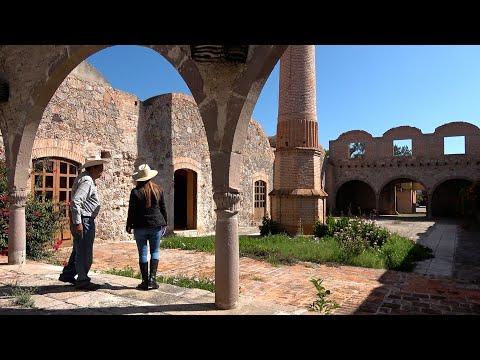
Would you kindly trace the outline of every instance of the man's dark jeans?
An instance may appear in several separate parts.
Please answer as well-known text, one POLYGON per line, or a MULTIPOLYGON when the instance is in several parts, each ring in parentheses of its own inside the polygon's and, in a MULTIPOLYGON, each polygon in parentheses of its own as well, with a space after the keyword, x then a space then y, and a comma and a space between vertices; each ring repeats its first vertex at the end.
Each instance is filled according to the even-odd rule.
POLYGON ((95 237, 95 223, 94 218, 82 217, 82 222, 83 230, 81 233, 77 233, 73 224, 70 225, 73 238, 73 249, 68 262, 64 268, 62 274, 63 276, 72 278, 78 274, 77 283, 87 282, 91 279, 87 276, 92 264, 93 258, 93 244, 95 237))

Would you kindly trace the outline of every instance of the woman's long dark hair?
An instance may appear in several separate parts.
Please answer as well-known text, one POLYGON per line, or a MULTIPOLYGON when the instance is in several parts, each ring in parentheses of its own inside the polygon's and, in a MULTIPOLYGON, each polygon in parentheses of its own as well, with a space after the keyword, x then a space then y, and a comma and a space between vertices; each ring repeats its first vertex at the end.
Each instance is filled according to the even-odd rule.
POLYGON ((148 181, 137 182, 137 186, 141 189, 145 196, 146 202, 146 208, 151 208, 151 204, 152 194, 156 202, 160 201, 160 197, 162 192, 162 188, 158 185, 150 180, 146 180, 148 181))

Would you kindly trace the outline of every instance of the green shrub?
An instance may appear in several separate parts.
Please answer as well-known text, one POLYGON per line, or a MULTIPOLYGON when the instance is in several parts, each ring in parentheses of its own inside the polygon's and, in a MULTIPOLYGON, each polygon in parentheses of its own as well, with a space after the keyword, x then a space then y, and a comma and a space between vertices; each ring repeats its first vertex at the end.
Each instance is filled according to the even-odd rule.
POLYGON ((59 207, 59 206, 50 201, 42 202, 32 197, 31 196, 27 202, 26 207, 26 248, 27 256, 33 259, 39 259, 50 254, 55 240, 55 235, 60 228, 64 212, 59 207))
POLYGON ((361 226, 360 222, 352 220, 347 227, 339 231, 334 234, 334 238, 338 240, 342 246, 343 250, 347 256, 354 256, 359 254, 368 248, 369 243, 363 236, 360 230, 361 226))
POLYGON ((265 236, 274 235, 280 233, 280 228, 279 224, 275 222, 270 218, 266 216, 264 216, 262 220, 262 225, 259 226, 261 236, 265 236))
POLYGON ((321 238, 325 236, 329 235, 328 230, 328 226, 317 219, 314 224, 313 227, 313 233, 315 237, 321 238))

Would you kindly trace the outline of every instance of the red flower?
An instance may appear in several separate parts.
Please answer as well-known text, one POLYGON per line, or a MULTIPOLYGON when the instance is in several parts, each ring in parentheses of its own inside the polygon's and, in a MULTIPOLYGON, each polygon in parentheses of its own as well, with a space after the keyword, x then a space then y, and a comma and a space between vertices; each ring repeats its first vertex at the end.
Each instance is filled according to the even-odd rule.
POLYGON ((41 217, 42 215, 42 213, 38 211, 34 211, 33 214, 35 217, 41 217))
POLYGON ((8 256, 8 247, 4 248, 0 250, 0 255, 3 256, 8 256))
POLYGON ((63 242, 63 239, 58 239, 60 240, 57 240, 53 246, 53 248, 56 252, 57 251, 63 242))

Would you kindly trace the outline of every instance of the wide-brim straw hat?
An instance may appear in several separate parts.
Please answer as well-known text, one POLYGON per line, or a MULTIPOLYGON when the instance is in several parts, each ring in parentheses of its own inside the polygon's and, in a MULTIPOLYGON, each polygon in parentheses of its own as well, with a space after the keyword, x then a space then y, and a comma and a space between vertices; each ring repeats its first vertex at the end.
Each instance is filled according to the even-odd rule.
POLYGON ((154 177, 158 174, 158 171, 156 170, 151 169, 148 164, 142 164, 138 167, 138 171, 134 173, 133 174, 132 176, 134 180, 139 181, 146 181, 153 178, 154 177))
POLYGON ((83 169, 94 166, 103 164, 108 163, 108 160, 100 158, 101 157, 96 156, 95 157, 91 157, 86 159, 84 164, 82 166, 83 169))

